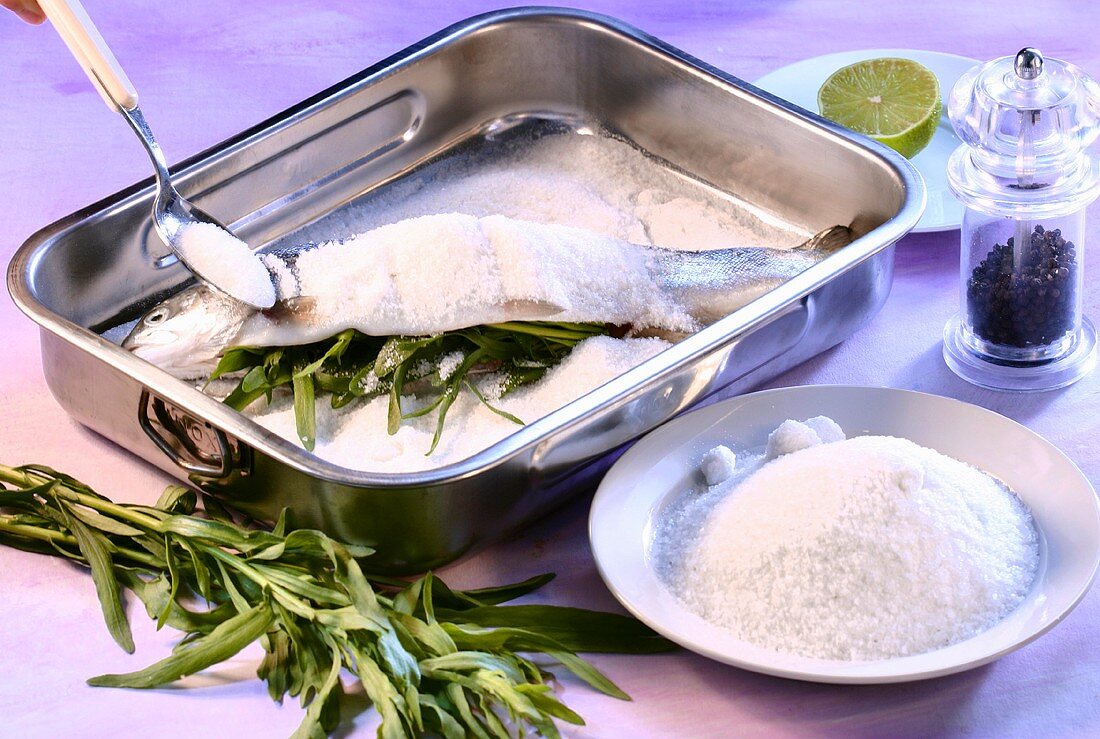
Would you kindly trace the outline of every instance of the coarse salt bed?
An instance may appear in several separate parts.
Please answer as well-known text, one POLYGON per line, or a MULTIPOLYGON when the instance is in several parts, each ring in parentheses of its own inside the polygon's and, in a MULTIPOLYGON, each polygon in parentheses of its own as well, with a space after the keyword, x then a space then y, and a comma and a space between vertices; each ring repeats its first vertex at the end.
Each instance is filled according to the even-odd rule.
MULTIPOLYGON (((655 282, 645 251, 628 242, 560 224, 540 224, 499 216, 475 217, 460 213, 437 213, 386 225, 341 242, 327 242, 296 257, 296 286, 302 296, 327 296, 311 307, 308 323, 294 324, 298 339, 315 340, 332 336, 351 324, 370 335, 429 335, 476 325, 512 321, 598 322, 684 332, 694 331, 698 324, 672 296, 655 282)), ((250 323, 248 341, 262 346, 289 331, 286 321, 273 317, 269 323, 250 323)), ((288 277, 279 270, 280 290, 288 277)))
POLYGON ((712 486, 726 481, 735 473, 737 458, 735 453, 724 445, 718 445, 706 452, 701 460, 700 469, 708 486, 712 486))
POLYGON ((534 132, 511 141, 484 141, 472 150, 431 163, 415 173, 371 192, 348 208, 341 208, 296 232, 291 238, 296 243, 347 238, 385 224, 434 213, 459 212, 475 216, 501 215, 534 222, 565 224, 635 243, 694 250, 744 245, 795 246, 811 235, 746 204, 682 176, 628 143, 602 135, 540 135, 534 132))
MULTIPOLYGON (((387 434, 388 395, 333 411, 328 403, 317 403, 315 455, 351 469, 380 472, 410 472, 438 467, 465 459, 521 429, 516 424, 495 413, 466 390, 462 391, 448 412, 440 445, 427 457, 436 425, 436 414, 404 420, 396 434, 387 434)), ((668 342, 653 338, 618 339, 599 335, 580 342, 566 358, 537 382, 496 399, 501 393, 489 386, 498 380, 492 375, 483 379, 478 388, 497 407, 529 424, 618 376, 668 347, 668 342)), ((258 403, 245 412, 254 413, 256 422, 298 444, 292 401, 284 396, 267 408, 258 403)), ((405 396, 401 406, 408 412, 428 404, 432 397, 405 396)))
POLYGON ((275 289, 270 273, 258 255, 249 248, 247 244, 216 224, 199 222, 184 226, 179 233, 174 246, 188 266, 192 267, 199 277, 226 293, 252 305, 266 308, 274 305, 276 298, 275 289))
MULTIPOLYGON (((678 567, 668 568, 663 576, 689 609, 753 645, 808 657, 848 660, 882 659, 925 652, 962 641, 990 627, 1018 606, 1028 592, 1038 569, 1038 534, 1028 510, 1019 499, 990 476, 963 463, 904 439, 868 436, 805 448, 767 463, 731 487, 706 516, 696 545, 682 547, 678 567)), ((665 526, 664 538, 687 534, 665 526)))

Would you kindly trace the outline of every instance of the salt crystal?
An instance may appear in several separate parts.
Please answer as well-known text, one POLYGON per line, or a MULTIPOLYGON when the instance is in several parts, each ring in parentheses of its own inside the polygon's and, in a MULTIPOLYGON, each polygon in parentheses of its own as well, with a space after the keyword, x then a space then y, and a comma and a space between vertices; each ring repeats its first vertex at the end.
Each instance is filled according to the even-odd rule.
POLYGON ((379 388, 381 382, 381 378, 373 372, 367 372, 361 377, 359 384, 359 388, 365 395, 373 392, 379 388))
POLYGON ((478 390, 486 400, 491 401, 499 400, 504 394, 507 386, 507 376, 503 373, 493 373, 479 379, 478 384, 478 390))
POLYGON ((726 481, 732 476, 735 470, 737 459, 736 454, 725 445, 718 445, 707 451, 703 456, 700 467, 707 485, 712 486, 726 481))
POLYGON ((772 460, 790 453, 821 444, 823 442, 814 429, 805 423, 788 419, 783 422, 769 435, 765 455, 765 459, 772 460))
POLYGON ((846 436, 844 432, 837 422, 830 418, 825 416, 817 416, 812 418, 806 419, 803 423, 815 432, 822 443, 829 443, 845 440, 846 436))

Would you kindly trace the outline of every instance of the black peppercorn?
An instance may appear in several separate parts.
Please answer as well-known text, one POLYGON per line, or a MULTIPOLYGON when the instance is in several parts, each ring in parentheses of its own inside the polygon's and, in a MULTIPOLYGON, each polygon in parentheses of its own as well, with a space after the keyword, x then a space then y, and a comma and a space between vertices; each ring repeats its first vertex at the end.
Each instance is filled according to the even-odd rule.
POLYGON ((1009 238, 1006 244, 995 245, 988 255, 974 269, 967 283, 967 306, 972 329, 982 339, 992 343, 1020 348, 1049 345, 1074 329, 1076 274, 1078 268, 1074 243, 1063 240, 1060 229, 1046 230, 1038 224, 1031 235, 1029 247, 1023 250, 1020 268, 1016 269, 1014 263, 1014 238, 1009 238))

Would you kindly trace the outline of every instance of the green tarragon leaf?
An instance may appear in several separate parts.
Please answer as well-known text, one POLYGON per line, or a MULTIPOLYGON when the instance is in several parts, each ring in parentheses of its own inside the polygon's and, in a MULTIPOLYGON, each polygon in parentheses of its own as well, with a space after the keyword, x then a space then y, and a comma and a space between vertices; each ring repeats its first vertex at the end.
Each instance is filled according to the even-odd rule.
POLYGON ((207 381, 212 381, 220 377, 254 367, 262 364, 266 350, 250 347, 235 347, 226 350, 207 381))
MULTIPOLYGON (((113 563, 108 546, 102 535, 92 531, 79 518, 69 515, 69 527, 76 539, 80 552, 89 565, 105 622, 112 637, 127 653, 134 653, 135 646, 125 611, 122 606, 120 588, 113 569, 113 563)), ((66 511, 71 514, 71 508, 66 511)))
POLYGON ((305 449, 312 452, 315 446, 316 436, 316 420, 315 387, 312 374, 296 375, 292 380, 294 395, 294 410, 297 434, 305 449))
POLYGON ((266 632, 275 620, 271 608, 265 604, 260 604, 223 622, 207 634, 197 639, 187 648, 179 651, 147 668, 132 673, 103 675, 89 679, 87 684, 98 687, 154 688, 171 683, 231 658, 266 632))

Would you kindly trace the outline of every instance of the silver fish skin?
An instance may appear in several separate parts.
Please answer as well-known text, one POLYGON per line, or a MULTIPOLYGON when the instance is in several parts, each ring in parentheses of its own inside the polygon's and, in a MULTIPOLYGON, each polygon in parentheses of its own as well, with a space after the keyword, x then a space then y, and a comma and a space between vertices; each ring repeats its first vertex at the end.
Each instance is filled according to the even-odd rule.
POLYGON ((775 249, 763 247, 740 247, 703 251, 685 251, 643 246, 651 255, 650 269, 655 281, 704 326, 728 315, 821 261, 824 257, 854 240, 851 230, 844 226, 833 226, 818 233, 798 246, 787 249, 775 249))
MULTIPOLYGON (((396 333, 430 333, 473 325, 509 321, 578 320, 552 300, 524 300, 486 307, 462 325, 435 327, 428 332, 390 331, 383 334, 354 320, 338 323, 326 322, 324 335, 318 335, 313 316, 331 308, 325 295, 301 295, 297 261, 317 246, 310 244, 265 254, 264 261, 278 278, 280 299, 272 309, 258 312, 201 284, 192 286, 154 307, 140 319, 122 346, 183 380, 208 378, 223 351, 231 345, 262 346, 294 345, 325 339, 348 327, 381 336, 396 333)), ((794 248, 740 247, 694 252, 643 246, 615 240, 629 260, 652 282, 654 303, 663 301, 682 309, 683 320, 676 325, 648 327, 674 335, 689 333, 726 315, 815 264, 851 241, 852 235, 847 227, 833 226, 794 248)), ((553 229, 582 244, 584 235, 577 229, 518 223, 538 233, 553 229)), ((593 233, 592 238, 608 240, 593 233)), ((592 316, 580 320, 600 320, 592 316)))

